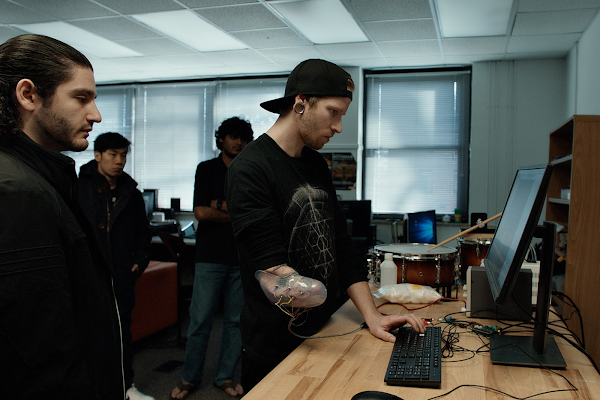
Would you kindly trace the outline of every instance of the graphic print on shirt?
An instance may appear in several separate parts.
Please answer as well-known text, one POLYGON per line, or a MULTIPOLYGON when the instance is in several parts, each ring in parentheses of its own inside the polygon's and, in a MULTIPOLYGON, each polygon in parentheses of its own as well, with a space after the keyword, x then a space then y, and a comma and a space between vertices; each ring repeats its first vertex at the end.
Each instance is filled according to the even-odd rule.
POLYGON ((327 192, 307 184, 298 188, 293 195, 286 214, 286 218, 296 218, 290 239, 288 253, 291 266, 299 273, 322 278, 324 284, 331 273, 334 259, 333 250, 334 242, 332 230, 332 210, 327 192))

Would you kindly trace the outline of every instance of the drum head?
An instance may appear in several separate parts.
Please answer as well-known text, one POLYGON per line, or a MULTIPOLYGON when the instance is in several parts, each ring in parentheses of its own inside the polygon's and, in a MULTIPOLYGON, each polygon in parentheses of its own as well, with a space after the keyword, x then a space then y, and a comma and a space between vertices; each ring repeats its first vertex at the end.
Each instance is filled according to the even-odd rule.
POLYGON ((440 246, 430 251, 427 251, 435 246, 432 244, 410 243, 395 243, 391 244, 374 246, 377 251, 397 254, 402 255, 430 255, 449 254, 457 252, 456 248, 440 246))
POLYGON ((488 234, 484 233, 480 234, 474 233, 470 233, 456 239, 459 244, 463 243, 466 244, 470 244, 477 245, 475 244, 484 245, 490 245, 495 234, 488 234))

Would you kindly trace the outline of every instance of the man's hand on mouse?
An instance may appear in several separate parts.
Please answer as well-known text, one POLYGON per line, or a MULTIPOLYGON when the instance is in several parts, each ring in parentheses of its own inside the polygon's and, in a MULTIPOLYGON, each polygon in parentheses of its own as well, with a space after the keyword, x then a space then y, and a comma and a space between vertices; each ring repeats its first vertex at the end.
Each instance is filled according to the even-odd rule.
POLYGON ((396 338, 390 331, 407 323, 411 325, 416 332, 425 333, 425 325, 421 318, 414 314, 396 315, 386 315, 378 314, 369 321, 366 322, 372 335, 385 341, 391 342, 395 342, 396 338))

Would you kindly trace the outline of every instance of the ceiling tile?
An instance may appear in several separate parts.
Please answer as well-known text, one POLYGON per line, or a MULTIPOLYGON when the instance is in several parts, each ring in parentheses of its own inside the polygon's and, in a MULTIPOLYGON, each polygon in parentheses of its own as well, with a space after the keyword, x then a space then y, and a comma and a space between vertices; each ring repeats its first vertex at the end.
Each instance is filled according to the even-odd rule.
MULTIPOLYGON (((170 65, 161 60, 151 57, 124 57, 122 58, 114 58, 110 59, 113 65, 116 65, 124 70, 129 69, 138 71, 151 70, 172 68, 170 65)), ((111 64, 98 64, 100 69, 96 72, 103 72, 102 68, 106 66, 109 70, 113 69, 107 67, 111 64)), ((97 69, 95 66, 95 73, 97 69)))
POLYGON ((267 49, 259 50, 259 52, 269 59, 279 63, 284 63, 297 64, 307 59, 316 58, 324 58, 323 54, 318 51, 315 46, 303 46, 299 47, 294 47, 271 49, 267 49))
POLYGON ((372 21, 400 20, 413 19, 432 18, 432 13, 430 7, 429 0, 405 0, 401 1, 395 0, 347 0, 350 9, 354 11, 359 20, 363 22, 372 21))
POLYGON ((424 57, 407 57, 387 58, 390 67, 398 66, 409 67, 439 66, 443 65, 443 58, 440 56, 428 56, 424 57))
POLYGON ((108 17, 110 18, 91 19, 79 21, 69 21, 71 24, 111 40, 121 40, 160 37, 160 35, 144 26, 125 17, 108 17))
POLYGON ((570 11, 559 11, 532 13, 521 13, 517 14, 514 25, 512 35, 518 35, 554 34, 559 33, 575 33, 582 32, 596 15, 588 10, 572 10, 570 11))
POLYGON ((265 7, 261 4, 248 5, 200 9, 195 10, 198 14, 225 30, 230 32, 233 31, 240 31, 256 29, 264 29, 286 27, 284 23, 265 7))
POLYGON ((163 61, 175 67, 182 68, 189 68, 208 67, 223 66, 222 63, 209 57, 204 54, 200 53, 195 53, 193 54, 186 54, 163 56, 156 56, 155 58, 163 61))
POLYGON ((382 57, 376 57, 378 58, 358 59, 352 59, 342 60, 340 64, 348 66, 361 66, 362 68, 373 69, 385 68, 390 66, 389 62, 386 58, 382 57))
POLYGON ((136 14, 184 9, 184 7, 171 0, 94 0, 98 3, 100 3, 117 12, 123 14, 136 14))
POLYGON ((0 23, 7 24, 16 24, 33 23, 46 22, 56 20, 56 18, 38 12, 27 7, 4 0, 0 0, 0 23))
POLYGON ((253 31, 237 32, 232 32, 231 34, 250 46, 257 49, 300 46, 309 45, 312 43, 297 34, 291 28, 280 28, 278 29, 270 29, 253 31))
POLYGON ((536 53, 552 51, 567 52, 572 48, 576 41, 580 38, 581 34, 569 34, 567 35, 546 35, 524 36, 515 36, 509 39, 508 49, 508 53, 520 53, 524 52, 531 53, 536 53))
POLYGON ((367 22, 363 24, 374 41, 389 41, 406 40, 429 39, 437 39, 437 36, 432 18, 428 20, 398 21, 390 22, 367 22))
POLYGON ((503 53, 506 46, 506 37, 501 36, 499 37, 488 37, 466 38, 454 38, 442 39, 442 48, 444 55, 467 55, 493 53, 503 53))
POLYGON ((504 59, 504 53, 491 53, 489 54, 468 55, 456 56, 448 56, 444 57, 445 65, 460 65, 471 64, 476 62, 493 61, 499 61, 504 59))
POLYGON ((409 41, 387 42, 379 42, 378 46, 385 57, 400 57, 412 54, 421 56, 430 55, 441 55, 439 40, 420 40, 418 41, 409 41))
POLYGON ((206 53, 202 53, 209 57, 226 65, 237 66, 247 64, 263 64, 269 61, 259 53, 253 50, 240 50, 238 51, 207 52, 206 53))
POLYGON ((518 8, 518 12, 527 12, 550 11, 595 8, 600 8, 600 0, 520 0, 518 8))
POLYGON ((128 40, 118 41, 118 43, 145 55, 152 56, 165 55, 184 54, 193 53, 194 51, 172 40, 165 38, 152 38, 146 39, 128 40))
POLYGON ((258 0, 178 0, 183 4, 190 8, 214 7, 219 6, 224 6, 242 4, 254 3, 258 3, 258 0))
POLYGON ((363 58, 381 57, 382 55, 374 43, 367 42, 365 43, 332 44, 322 45, 317 45, 316 48, 322 53, 333 59, 339 60, 342 59, 363 58))
POLYGON ((27 33, 14 28, 0 26, 0 43, 3 43, 9 39, 22 34, 27 33))
POLYGON ((54 16, 58 19, 66 20, 70 19, 89 18, 108 16, 113 16, 115 13, 89 1, 73 0, 46 0, 42 1, 36 0, 17 0, 17 2, 21 4, 46 14, 54 16))
POLYGON ((270 74, 282 72, 286 72, 286 70, 282 67, 277 64, 273 63, 266 64, 256 64, 247 66, 243 66, 233 67, 239 75, 250 74, 270 74))

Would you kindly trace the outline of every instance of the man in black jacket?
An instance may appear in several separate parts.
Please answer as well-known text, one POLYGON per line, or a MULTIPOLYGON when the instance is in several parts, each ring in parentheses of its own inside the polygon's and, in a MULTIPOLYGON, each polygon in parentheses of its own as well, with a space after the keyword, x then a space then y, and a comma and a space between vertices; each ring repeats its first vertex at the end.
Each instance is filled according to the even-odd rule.
POLYGON ((77 194, 84 213, 94 230, 97 243, 114 277, 114 285, 121 321, 123 344, 123 358, 126 393, 129 400, 149 400, 154 398, 142 394, 134 385, 133 357, 131 327, 131 316, 135 301, 135 282, 148 265, 150 252, 151 234, 142 195, 137 188, 137 183, 124 170, 130 145, 129 140, 115 132, 108 132, 98 136, 94 143, 94 159, 81 167, 77 194))
POLYGON ((88 147, 87 139, 94 123, 102 120, 95 103, 96 91, 92 66, 84 55, 61 41, 38 35, 23 35, 8 40, 0 46, 0 399, 123 400, 125 396, 122 372, 120 327, 110 273, 93 239, 93 233, 75 198, 76 175, 73 160, 59 151, 82 151, 88 147))

